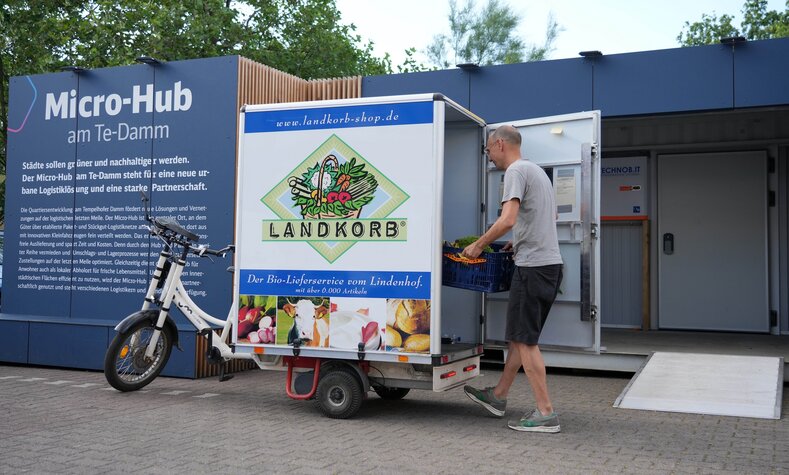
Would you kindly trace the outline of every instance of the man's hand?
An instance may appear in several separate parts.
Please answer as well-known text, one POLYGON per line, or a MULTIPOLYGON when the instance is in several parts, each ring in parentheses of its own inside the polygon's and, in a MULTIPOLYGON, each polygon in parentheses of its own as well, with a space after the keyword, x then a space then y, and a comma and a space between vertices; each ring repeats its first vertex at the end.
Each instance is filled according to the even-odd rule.
MULTIPOLYGON (((520 199, 514 198, 502 204, 502 213, 486 233, 481 236, 478 240, 464 248, 461 254, 464 257, 473 259, 479 257, 487 244, 481 244, 493 242, 511 230, 516 222, 520 203, 520 199)), ((511 242, 507 245, 512 247, 511 242)))
POLYGON ((501 250, 507 252, 513 250, 512 241, 508 241, 502 248, 501 250))
POLYGON ((478 245, 479 241, 475 241, 475 242, 465 247, 462 252, 462 256, 466 257, 471 259, 479 257, 482 252, 484 248, 478 245))

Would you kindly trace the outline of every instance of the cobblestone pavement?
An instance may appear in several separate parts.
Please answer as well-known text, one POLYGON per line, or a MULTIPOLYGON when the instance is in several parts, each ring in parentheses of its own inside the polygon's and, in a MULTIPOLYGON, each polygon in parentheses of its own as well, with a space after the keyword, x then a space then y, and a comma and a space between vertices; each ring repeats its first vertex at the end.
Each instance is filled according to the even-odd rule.
MULTIPOLYGON (((506 420, 489 416, 465 397, 460 389, 442 393, 413 391, 400 401, 384 401, 371 392, 355 419, 334 420, 323 417, 313 403, 288 399, 284 390, 284 372, 249 370, 222 384, 213 379, 192 380, 159 378, 142 391, 122 394, 109 387, 100 372, 0 365, 0 473, 222 473, 452 473, 789 473, 789 391, 784 388, 782 421, 615 409, 611 406, 630 378, 586 373, 550 373, 548 379, 555 405, 561 416, 561 434, 519 433, 506 428, 506 420)), ((534 405, 523 374, 511 391, 507 417, 516 417, 534 405)), ((474 382, 478 386, 495 384, 499 371, 484 367, 484 374, 474 382)))

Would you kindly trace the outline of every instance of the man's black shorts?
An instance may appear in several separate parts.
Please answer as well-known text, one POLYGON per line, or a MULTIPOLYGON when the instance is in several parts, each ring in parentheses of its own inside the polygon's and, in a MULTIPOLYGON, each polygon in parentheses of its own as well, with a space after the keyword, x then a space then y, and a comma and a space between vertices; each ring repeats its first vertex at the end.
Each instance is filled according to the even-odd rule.
POLYGON ((510 289, 505 337, 507 341, 513 341, 533 345, 537 344, 549 312, 558 292, 562 279, 562 264, 537 267, 516 267, 514 272, 510 289))

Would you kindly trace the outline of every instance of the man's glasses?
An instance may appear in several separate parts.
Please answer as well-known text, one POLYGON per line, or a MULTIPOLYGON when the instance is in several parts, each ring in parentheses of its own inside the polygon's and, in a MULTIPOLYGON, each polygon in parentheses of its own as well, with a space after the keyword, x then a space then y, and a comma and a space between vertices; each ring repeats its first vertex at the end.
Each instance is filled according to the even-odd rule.
POLYGON ((484 152, 485 156, 489 156, 490 151, 490 147, 494 144, 495 144, 502 139, 501 138, 497 138, 487 144, 489 145, 483 149, 483 154, 484 152))

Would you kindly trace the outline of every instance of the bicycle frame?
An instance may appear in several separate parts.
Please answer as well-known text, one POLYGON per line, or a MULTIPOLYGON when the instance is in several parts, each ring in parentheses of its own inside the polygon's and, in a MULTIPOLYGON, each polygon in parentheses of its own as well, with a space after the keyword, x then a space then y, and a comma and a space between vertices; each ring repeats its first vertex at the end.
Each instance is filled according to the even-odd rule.
MULTIPOLYGON (((235 355, 227 343, 232 329, 233 304, 231 306, 227 318, 222 320, 215 317, 202 310, 191 298, 186 291, 181 281, 181 275, 185 266, 189 248, 185 247, 181 256, 175 260, 166 277, 162 290, 160 302, 161 306, 153 334, 146 349, 145 357, 152 358, 165 321, 173 303, 179 308, 187 319, 200 331, 215 331, 209 323, 222 327, 221 333, 211 340, 212 346, 218 349, 223 359, 239 358, 252 359, 250 355, 235 355)), ((173 255, 166 249, 161 251, 152 277, 147 290, 142 310, 149 310, 157 304, 156 291, 159 286, 166 263, 173 255)))

